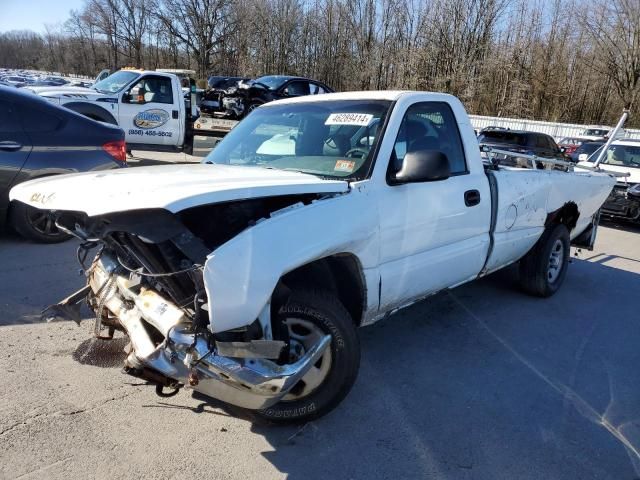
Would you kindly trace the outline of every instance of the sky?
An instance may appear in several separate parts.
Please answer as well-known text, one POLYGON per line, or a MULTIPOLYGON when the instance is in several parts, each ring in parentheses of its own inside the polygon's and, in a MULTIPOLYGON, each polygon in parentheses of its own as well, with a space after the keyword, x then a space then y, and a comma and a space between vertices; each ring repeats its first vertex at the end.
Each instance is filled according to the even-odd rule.
POLYGON ((73 9, 79 9, 85 0, 0 0, 0 32, 5 32, 11 30, 31 30, 41 33, 45 31, 45 24, 56 24, 64 22, 69 16, 69 11, 73 9))

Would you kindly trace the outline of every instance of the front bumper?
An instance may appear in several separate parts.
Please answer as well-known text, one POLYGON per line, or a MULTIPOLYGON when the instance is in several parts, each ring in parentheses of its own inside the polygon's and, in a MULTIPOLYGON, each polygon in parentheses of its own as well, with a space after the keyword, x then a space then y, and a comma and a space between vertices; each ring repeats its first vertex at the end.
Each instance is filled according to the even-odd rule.
POLYGON ((89 281, 90 287, 102 308, 106 308, 119 320, 129 337, 133 348, 127 360, 128 367, 140 369, 149 369, 182 385, 188 385, 196 391, 230 404, 249 409, 264 409, 280 401, 320 358, 331 343, 331 335, 325 335, 317 345, 310 349, 296 363, 283 365, 261 358, 232 358, 219 355, 213 339, 201 333, 196 334, 182 310, 153 290, 132 287, 128 277, 119 274, 118 263, 104 253, 93 266, 89 281), (152 339, 158 336, 149 333, 154 329, 165 339, 159 343, 152 339))
POLYGON ((602 207, 602 214, 633 221, 640 221, 640 197, 628 193, 628 187, 625 185, 616 185, 602 207))

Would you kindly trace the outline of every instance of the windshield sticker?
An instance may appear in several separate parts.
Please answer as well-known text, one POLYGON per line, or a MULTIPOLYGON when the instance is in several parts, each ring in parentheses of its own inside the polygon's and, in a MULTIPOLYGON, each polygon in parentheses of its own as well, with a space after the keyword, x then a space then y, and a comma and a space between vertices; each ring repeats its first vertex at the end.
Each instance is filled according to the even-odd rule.
POLYGON ((329 116, 325 122, 325 125, 347 125, 366 126, 370 123, 374 116, 372 114, 354 113, 334 113, 329 115, 329 116))
POLYGON ((156 128, 163 125, 167 122, 169 118, 169 113, 161 109, 150 109, 141 112, 136 115, 133 120, 134 125, 139 128, 145 129, 156 128))
POLYGON ((355 167, 355 161, 343 160, 337 160, 334 169, 334 171, 339 172, 344 172, 349 173, 353 172, 353 171, 355 167))

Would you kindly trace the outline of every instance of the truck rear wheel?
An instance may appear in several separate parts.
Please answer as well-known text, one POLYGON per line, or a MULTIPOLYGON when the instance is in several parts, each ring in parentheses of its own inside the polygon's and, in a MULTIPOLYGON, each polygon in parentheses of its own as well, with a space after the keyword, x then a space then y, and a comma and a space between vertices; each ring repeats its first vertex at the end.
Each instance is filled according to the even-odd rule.
POLYGON ((320 359, 280 402, 256 413, 263 419, 276 423, 297 423, 309 421, 324 415, 337 406, 345 397, 353 386, 359 369, 360 349, 356 328, 348 312, 335 295, 326 292, 298 291, 294 290, 288 300, 280 309, 274 321, 279 323, 273 332, 284 332, 276 335, 289 343, 288 362, 294 362, 324 335, 331 335, 331 344, 320 359))
POLYGON ((520 282, 523 289, 529 294, 542 297, 548 297, 556 293, 565 278, 570 255, 570 241, 569 232, 566 226, 562 224, 558 224, 548 227, 534 246, 520 261, 520 282))

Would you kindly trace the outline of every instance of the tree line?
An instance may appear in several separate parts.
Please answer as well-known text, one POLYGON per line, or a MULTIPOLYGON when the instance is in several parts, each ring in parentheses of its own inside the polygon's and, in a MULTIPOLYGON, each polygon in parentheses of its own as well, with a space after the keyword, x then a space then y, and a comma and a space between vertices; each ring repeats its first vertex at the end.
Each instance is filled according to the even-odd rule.
MULTIPOLYGON (((86 0, 82 8, 72 11, 64 25, 46 26, 45 32, 13 31, 0 34, 0 66, 94 76, 100 69, 126 67, 195 69, 201 79, 213 74, 255 77, 264 74, 292 74, 316 78, 339 90, 386 89, 416 89, 448 92, 460 97, 471 113, 575 123, 615 123, 624 107, 636 107, 640 88, 640 0, 366 0, 86 0)), ((640 126, 640 115, 632 116, 630 126, 640 126)))

